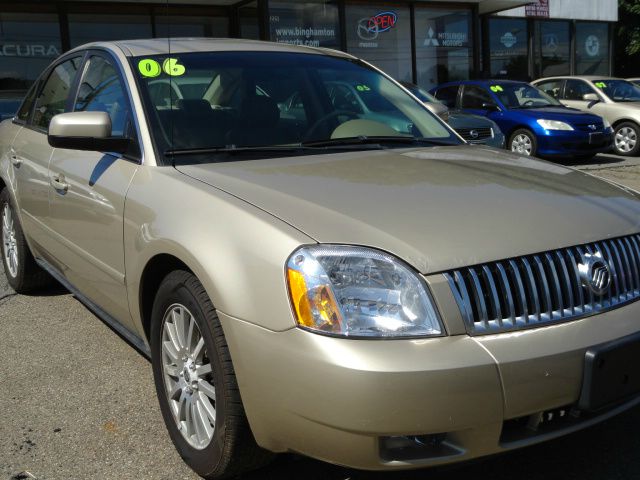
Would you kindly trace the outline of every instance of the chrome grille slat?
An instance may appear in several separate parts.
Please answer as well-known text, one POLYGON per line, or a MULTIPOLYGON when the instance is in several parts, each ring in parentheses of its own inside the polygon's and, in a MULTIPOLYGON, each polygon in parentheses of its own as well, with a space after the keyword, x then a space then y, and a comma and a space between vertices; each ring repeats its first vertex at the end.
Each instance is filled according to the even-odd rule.
POLYGON ((572 320, 620 306, 640 299, 640 234, 612 239, 463 268, 445 273, 469 333, 473 335, 505 332, 572 320), (611 277, 609 290, 602 294, 593 294, 595 290, 583 284, 578 267, 580 263, 592 261, 594 255, 604 261, 609 268, 611 277))

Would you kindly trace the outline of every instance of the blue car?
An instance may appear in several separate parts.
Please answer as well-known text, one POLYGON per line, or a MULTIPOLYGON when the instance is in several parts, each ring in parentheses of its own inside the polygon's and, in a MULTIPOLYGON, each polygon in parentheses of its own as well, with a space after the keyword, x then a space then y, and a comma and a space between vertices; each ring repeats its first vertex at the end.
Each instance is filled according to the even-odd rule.
POLYGON ((453 82, 443 84, 431 90, 433 95, 452 109, 458 108, 466 112, 488 117, 498 125, 507 139, 506 148, 523 155, 532 155, 548 158, 589 158, 598 153, 610 151, 613 140, 613 131, 609 123, 601 117, 564 106, 558 101, 537 88, 525 82, 502 80, 482 80, 453 82))

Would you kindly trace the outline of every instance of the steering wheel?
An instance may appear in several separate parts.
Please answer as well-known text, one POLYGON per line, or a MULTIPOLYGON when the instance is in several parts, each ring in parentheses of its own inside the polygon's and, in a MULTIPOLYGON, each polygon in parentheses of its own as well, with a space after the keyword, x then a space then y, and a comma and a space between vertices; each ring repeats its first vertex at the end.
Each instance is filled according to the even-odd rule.
POLYGON ((346 110, 335 110, 318 119, 309 129, 304 136, 302 141, 305 142, 311 140, 319 127, 323 124, 332 119, 341 116, 345 116, 350 119, 354 119, 359 118, 358 114, 354 112, 346 110))

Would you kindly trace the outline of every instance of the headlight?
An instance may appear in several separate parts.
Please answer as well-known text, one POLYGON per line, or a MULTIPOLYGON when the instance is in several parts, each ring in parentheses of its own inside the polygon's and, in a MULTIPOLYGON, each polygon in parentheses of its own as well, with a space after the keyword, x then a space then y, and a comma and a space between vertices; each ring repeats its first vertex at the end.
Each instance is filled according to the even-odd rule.
POLYGON ((298 325, 303 328, 322 333, 353 337, 396 337, 441 335, 443 330, 424 281, 406 265, 397 259, 383 252, 368 248, 349 246, 320 245, 300 248, 292 254, 287 263, 287 279, 291 301, 298 325))
POLYGON ((537 119, 537 123, 546 130, 554 130, 573 131, 574 129, 572 126, 564 122, 560 121, 544 119, 537 119))
POLYGON ((611 127, 611 125, 609 121, 605 118, 603 116, 603 123, 604 129, 607 129, 611 127))

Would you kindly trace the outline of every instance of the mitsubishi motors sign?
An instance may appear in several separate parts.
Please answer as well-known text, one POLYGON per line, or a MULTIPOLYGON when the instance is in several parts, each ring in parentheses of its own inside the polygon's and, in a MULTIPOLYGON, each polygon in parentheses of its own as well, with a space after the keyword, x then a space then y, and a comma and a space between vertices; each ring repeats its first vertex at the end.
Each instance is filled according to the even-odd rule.
POLYGON ((549 0, 538 0, 534 2, 525 6, 525 12, 527 17, 536 17, 549 18, 549 0))

